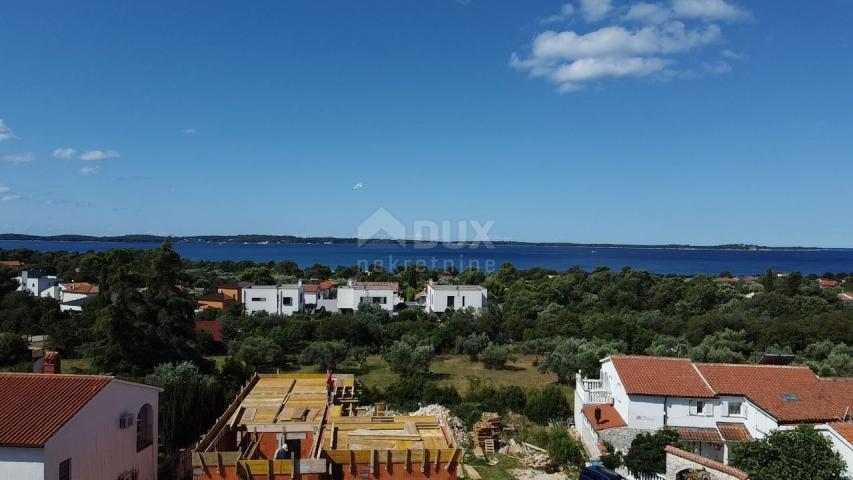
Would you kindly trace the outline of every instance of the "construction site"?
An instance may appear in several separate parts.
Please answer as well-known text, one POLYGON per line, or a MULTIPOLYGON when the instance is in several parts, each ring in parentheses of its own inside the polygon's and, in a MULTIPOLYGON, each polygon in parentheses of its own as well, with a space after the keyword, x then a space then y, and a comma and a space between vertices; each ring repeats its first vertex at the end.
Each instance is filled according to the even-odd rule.
POLYGON ((195 447, 192 454, 193 478, 197 480, 335 480, 414 479, 456 480, 461 451, 443 416, 382 416, 367 414, 374 410, 359 407, 355 380, 352 375, 318 374, 276 374, 255 376, 238 395, 223 415, 195 447))

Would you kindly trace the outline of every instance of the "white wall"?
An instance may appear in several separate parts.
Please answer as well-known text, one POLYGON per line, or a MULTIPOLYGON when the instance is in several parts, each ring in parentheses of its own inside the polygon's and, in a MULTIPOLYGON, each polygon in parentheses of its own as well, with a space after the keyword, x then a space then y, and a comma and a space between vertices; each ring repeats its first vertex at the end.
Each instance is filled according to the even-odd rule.
POLYGON ((303 310, 302 286, 301 285, 263 286, 257 286, 243 289, 242 294, 246 310, 250 314, 261 311, 266 311, 267 313, 279 315, 290 315, 303 310), (291 298, 291 305, 284 305, 284 298, 291 298))
POLYGON ((452 308, 456 310, 471 308, 477 310, 481 309, 485 305, 487 297, 487 289, 480 287, 467 285, 460 288, 447 288, 453 286, 441 286, 435 289, 432 285, 428 285, 425 304, 427 312, 438 313, 444 313, 448 308, 448 297, 452 297, 454 304, 452 308))
POLYGON ((71 480, 114 480, 121 474, 134 468, 139 471, 139 480, 156 480, 157 468, 157 434, 158 390, 150 387, 113 380, 53 437, 44 448, 45 469, 44 480, 58 480, 59 463, 71 457, 71 480), (136 452, 136 417, 142 406, 147 403, 151 405, 154 413, 154 443, 141 451, 136 452), (131 428, 119 429, 119 419, 124 414, 133 414, 134 424, 131 428))
POLYGON ((363 298, 365 302, 372 303, 371 299, 375 297, 384 298, 386 302, 373 304, 387 311, 393 311, 394 307, 398 302, 398 297, 391 288, 381 287, 361 287, 343 286, 338 288, 338 293, 337 303, 338 309, 348 309, 357 310, 363 298))
MULTIPOLYGON (((47 289, 59 285, 60 281, 56 276, 43 276, 35 278, 28 277, 25 282, 22 277, 15 277, 19 284, 17 291, 26 291, 35 296, 39 296, 47 289)), ((54 298, 58 298, 56 294, 52 293, 48 295, 45 295, 54 298)))
POLYGON ((817 429, 821 433, 830 438, 834 450, 840 454, 842 459, 846 462, 847 468, 846 473, 847 477, 853 479, 853 445, 838 434, 835 430, 822 426, 818 426, 817 429))
POLYGON ((37 448, 0 447, 0 479, 31 480, 44 480, 43 453, 43 448, 37 448))

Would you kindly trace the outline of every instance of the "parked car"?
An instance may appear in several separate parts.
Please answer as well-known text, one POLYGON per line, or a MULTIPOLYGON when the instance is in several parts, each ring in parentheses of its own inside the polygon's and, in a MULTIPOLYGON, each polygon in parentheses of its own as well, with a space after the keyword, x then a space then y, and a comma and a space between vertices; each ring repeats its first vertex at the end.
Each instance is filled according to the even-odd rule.
POLYGON ((615 472, 600 465, 595 465, 584 468, 581 472, 579 479, 582 480, 626 480, 624 477, 615 472))

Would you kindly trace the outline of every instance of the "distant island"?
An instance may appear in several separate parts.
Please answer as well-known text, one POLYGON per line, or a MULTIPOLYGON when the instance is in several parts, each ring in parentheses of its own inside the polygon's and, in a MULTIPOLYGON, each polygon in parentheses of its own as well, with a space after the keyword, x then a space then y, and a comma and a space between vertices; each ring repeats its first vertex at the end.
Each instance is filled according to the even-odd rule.
MULTIPOLYGON (((289 235, 261 235, 257 234, 235 235, 162 236, 158 235, 93 236, 70 234, 46 236, 8 233, 0 235, 0 241, 41 241, 64 242, 155 243, 160 243, 166 240, 185 243, 253 244, 355 244, 360 242, 358 238, 330 237, 305 237, 289 235)), ((700 245, 678 244, 645 245, 635 244, 593 243, 550 242, 492 241, 491 243, 498 246, 525 246, 611 248, 664 249, 694 249, 750 251, 773 250, 832 250, 827 248, 795 246, 787 247, 774 247, 750 244, 700 245)), ((402 242, 394 239, 369 239, 361 243, 381 245, 402 242)), ((453 245, 466 244, 471 242, 426 242, 418 240, 404 240, 403 243, 410 245, 421 243, 435 243, 453 245)))

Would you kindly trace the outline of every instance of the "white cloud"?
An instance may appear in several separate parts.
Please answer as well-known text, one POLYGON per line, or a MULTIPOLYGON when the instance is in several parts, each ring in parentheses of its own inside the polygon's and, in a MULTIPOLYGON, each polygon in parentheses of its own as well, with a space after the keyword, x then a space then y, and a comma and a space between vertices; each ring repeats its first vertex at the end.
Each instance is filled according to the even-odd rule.
POLYGON ((742 60, 746 59, 747 55, 743 54, 727 49, 726 49, 721 52, 721 55, 725 58, 733 60, 742 60))
POLYGON ((105 159, 118 158, 120 155, 118 151, 112 150, 100 151, 102 150, 92 150, 83 152, 79 157, 81 160, 88 161, 107 160, 105 159))
POLYGON ((364 186, 363 182, 358 182, 351 188, 354 190, 359 190, 363 188, 364 186))
POLYGON ((2 197, 2 201, 5 202, 18 200, 23 197, 20 196, 22 195, 13 194, 11 195, 7 195, 2 197))
POLYGON ((605 18, 613 8, 610 0, 580 0, 580 10, 585 20, 592 22, 599 21, 605 18))
POLYGON ((722 74, 731 72, 733 70, 732 65, 724 61, 716 61, 714 62, 707 62, 703 64, 703 67, 706 72, 716 74, 722 74))
POLYGON ((673 0, 672 4, 672 8, 676 15, 680 17, 701 19, 707 21, 715 21, 720 20, 731 21, 744 19, 749 17, 749 14, 744 10, 723 0, 673 0))
POLYGON ((2 118, 0 118, 0 142, 11 139, 15 137, 12 131, 4 122, 2 118))
POLYGON ((52 155, 56 158, 68 160, 73 158, 76 153, 76 150, 72 148, 58 148, 53 151, 52 155))
POLYGON ((84 167, 79 170, 79 174, 82 175, 90 175, 94 174, 98 172, 98 167, 84 167))
POLYGON ((32 162, 33 158, 33 154, 30 152, 25 153, 13 154, 4 156, 3 159, 6 163, 9 163, 14 165, 18 165, 32 162))
MULTIPOLYGON (((656 76, 663 79, 694 78, 697 70, 709 73, 724 73, 731 70, 731 65, 721 60, 711 61, 697 51, 722 39, 722 28, 712 20, 724 21, 740 19, 749 13, 723 0, 668 0, 656 2, 636 2, 615 8, 609 0, 580 0, 580 13, 589 21, 607 20, 606 25, 588 30, 544 31, 535 36, 527 54, 512 53, 509 64, 515 69, 526 72, 532 77, 550 79, 561 93, 582 89, 587 83, 609 78, 656 76), (679 57, 684 56, 691 61, 689 54, 700 57, 692 60, 692 65, 679 66, 679 57)), ((732 59, 738 54, 725 50, 723 58, 732 59)))
POLYGON ((572 17, 575 13, 575 9, 574 5, 570 3, 567 3, 561 6, 560 13, 545 18, 540 21, 544 24, 553 23, 557 23, 565 21, 572 17))
POLYGON ((198 132, 197 131, 195 128, 186 128, 182 130, 182 133, 188 135, 192 135, 198 132))
POLYGON ((653 24, 660 24, 672 19, 674 13, 670 8, 659 3, 647 3, 641 2, 631 6, 628 11, 623 17, 624 20, 634 22, 653 24))
POLYGON ((11 191, 11 189, 5 186, 1 185, 0 186, 0 194, 2 194, 7 193, 11 191))

